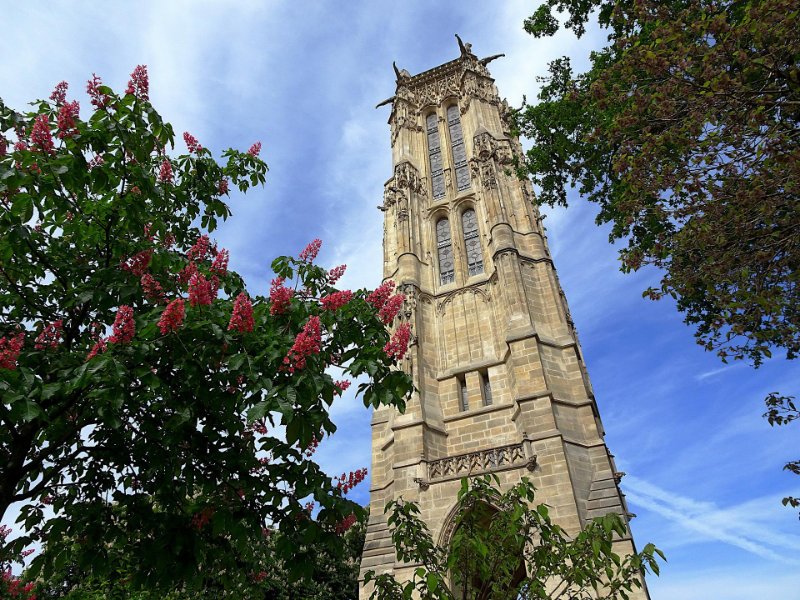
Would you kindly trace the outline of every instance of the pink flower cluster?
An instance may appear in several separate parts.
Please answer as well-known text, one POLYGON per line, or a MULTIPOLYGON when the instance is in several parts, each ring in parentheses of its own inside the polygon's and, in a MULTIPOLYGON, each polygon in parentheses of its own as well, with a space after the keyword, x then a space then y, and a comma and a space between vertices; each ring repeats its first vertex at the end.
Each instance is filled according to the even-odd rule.
POLYGON ((166 296, 160 283, 149 273, 145 273, 141 277, 140 281, 145 297, 152 302, 159 304, 166 301, 166 296))
POLYGON ((223 179, 219 181, 218 186, 218 191, 219 195, 224 195, 228 193, 229 189, 229 183, 228 179, 223 179))
POLYGON ((104 164, 104 159, 102 155, 96 155, 89 161, 87 166, 90 170, 96 168, 96 167, 104 164))
POLYGON ((163 183, 170 182, 170 183, 174 181, 174 175, 171 163, 168 159, 164 159, 160 167, 158 178, 163 183))
POLYGON ((37 337, 35 341, 35 346, 36 350, 54 349, 58 347, 63 331, 63 320, 59 319, 51 323, 46 325, 37 337))
POLYGON ((340 395, 350 387, 351 382, 347 380, 339 380, 334 382, 334 385, 337 390, 337 393, 340 395))
POLYGON ((183 137, 187 147, 188 151, 195 154, 199 153, 203 148, 195 137, 188 132, 184 132, 183 137))
POLYGON ((393 322, 403 305, 405 298, 403 294, 395 294, 389 298, 379 310, 379 318, 387 325, 393 322))
POLYGON ((307 262, 312 262, 316 258, 321 247, 322 241, 319 239, 315 239, 306 246, 306 247, 299 255, 300 260, 307 262))
POLYGON ((352 513, 343 519, 343 520, 336 524, 335 530, 337 534, 341 535, 351 528, 357 521, 356 514, 352 513))
POLYGON ((203 260, 208 256, 210 249, 210 240, 208 236, 204 234, 199 237, 195 243, 189 250, 186 257, 190 260, 203 260))
POLYGON ((102 80, 94 73, 91 79, 87 81, 87 92, 91 99, 91 104, 97 108, 101 109, 106 107, 111 99, 107 94, 101 92, 99 88, 102 84, 102 80))
POLYGON ((133 275, 139 277, 146 273, 151 261, 153 252, 151 248, 138 253, 123 261, 120 265, 121 269, 129 272, 133 275))
POLYGON ((249 148, 248 153, 252 156, 257 157, 259 154, 261 150, 262 145, 261 142, 256 142, 249 148))
POLYGON ((95 343, 91 349, 85 360, 87 362, 92 359, 99 354, 104 353, 107 349, 107 342, 106 338, 100 337, 95 343))
POLYGON ((226 275, 229 261, 229 251, 226 249, 221 249, 216 255, 210 267, 211 272, 220 276, 226 275))
POLYGON ((49 99, 54 102, 56 105, 60 105, 64 103, 66 98, 66 93, 68 89, 68 84, 66 81, 62 81, 56 85, 49 99))
POLYGON ((178 282, 182 285, 186 284, 198 271, 197 265, 193 262, 189 262, 181 271, 177 276, 178 282))
POLYGON ((322 297, 320 301, 321 301, 322 306, 325 310, 332 311, 336 310, 342 307, 352 300, 353 296, 352 292, 348 290, 338 291, 322 297))
POLYGON ((270 291, 270 303, 271 301, 270 312, 271 315, 282 314, 289 308, 291 298, 293 298, 294 290, 283 286, 284 279, 283 277, 279 277, 272 280, 270 291))
POLYGON ((304 451, 304 455, 308 458, 314 455, 318 448, 321 441, 314 435, 308 445, 304 451))
POLYGON ((54 153, 54 146, 49 123, 48 116, 44 114, 40 114, 35 118, 31 135, 31 141, 34 147, 38 148, 42 152, 50 154, 54 153))
POLYGON ((200 511, 193 516, 192 520, 192 524, 193 528, 197 531, 201 531, 210 521, 215 512, 214 508, 210 507, 205 507, 200 511))
POLYGON ((0 369, 16 370, 18 358, 24 345, 25 332, 20 332, 15 335, 7 337, 0 337, 0 369))
POLYGON ((37 596, 34 592, 36 584, 35 582, 24 583, 21 579, 13 575, 10 567, 0 573, 0 597, 5 598, 10 598, 22 600, 36 600, 37 596))
POLYGON ((395 286, 395 282, 391 280, 388 280, 383 283, 366 297, 366 301, 373 306, 376 310, 380 311, 389 298, 395 286))
POLYGON ((253 331, 254 327, 254 322, 252 302, 245 292, 241 292, 234 301, 232 315, 228 327, 228 331, 233 330, 242 333, 247 333, 253 331))
POLYGON ((410 333, 411 327, 409 323, 401 323, 397 328, 390 340, 384 347, 384 351, 389 357, 400 361, 405 355, 408 349, 408 345, 410 340, 410 333))
POLYGON ((138 65, 132 73, 126 90, 126 94, 132 94, 142 100, 147 101, 149 98, 149 80, 146 66, 142 65, 138 65))
POLYGON ((297 370, 302 370, 306 365, 306 359, 313 354, 319 354, 321 347, 321 323, 318 316, 311 316, 301 332, 296 337, 293 345, 284 359, 281 369, 293 373, 297 370))
POLYGON ((355 471, 351 471, 348 475, 344 473, 340 476, 335 478, 337 481, 337 489, 341 490, 343 494, 346 494, 365 479, 368 472, 366 468, 362 468, 355 471))
POLYGON ((65 103, 60 107, 57 118, 58 137, 62 139, 71 137, 78 132, 75 121, 79 116, 80 107, 78 100, 73 102, 65 103))
POLYGON ((191 276, 188 286, 189 300, 191 306, 195 306, 210 305, 217 295, 218 287, 218 281, 214 275, 210 280, 198 272, 191 276))
POLYGON ((341 265, 336 267, 335 267, 328 272, 327 280, 329 285, 334 285, 343 275, 347 267, 346 265, 341 265))
POLYGON ((109 339, 110 343, 123 344, 131 343, 135 335, 135 322, 133 316, 133 310, 130 306, 122 305, 118 309, 116 315, 115 320, 112 326, 112 334, 109 339))
POLYGON ((183 298, 177 298, 169 303, 162 313, 158 323, 158 326, 162 334, 165 335, 170 332, 176 331, 180 328, 185 316, 185 307, 183 298))

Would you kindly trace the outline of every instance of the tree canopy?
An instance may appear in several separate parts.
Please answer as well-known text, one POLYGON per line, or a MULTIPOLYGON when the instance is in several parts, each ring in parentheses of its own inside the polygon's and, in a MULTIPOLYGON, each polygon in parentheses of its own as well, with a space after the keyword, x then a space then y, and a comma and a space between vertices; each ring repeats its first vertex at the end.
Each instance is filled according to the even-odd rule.
POLYGON ((48 100, 34 101, 32 111, 22 114, 0 103, 0 481, 0 519, 14 503, 21 506, 21 535, 0 541, 0 563, 18 560, 29 543, 42 540, 48 549, 33 561, 32 572, 46 577, 67 563, 101 578, 125 569, 133 587, 200 589, 213 582, 227 590, 245 589, 262 568, 250 550, 268 526, 282 534, 274 550, 293 578, 308 571, 316 552, 339 549, 341 524, 364 510, 347 499, 346 493, 365 473, 329 477, 312 459, 317 443, 336 430, 328 409, 356 377, 366 405, 392 404, 401 409, 411 380, 394 366, 409 344, 407 324, 388 333, 400 307, 387 283, 374 292, 336 289, 345 266, 327 270, 315 263, 322 242, 315 240, 297 256, 276 259, 269 297, 249 293, 241 277, 228 268, 229 254, 207 236, 230 212, 225 200, 232 185, 243 191, 265 182, 266 168, 257 142, 247 151, 226 150, 218 162, 188 131, 183 137, 188 153, 173 155, 174 132, 150 103, 146 67, 136 67, 125 94, 117 94, 94 76, 86 85, 92 108, 83 120, 78 100, 67 100, 68 84, 61 82, 48 100))

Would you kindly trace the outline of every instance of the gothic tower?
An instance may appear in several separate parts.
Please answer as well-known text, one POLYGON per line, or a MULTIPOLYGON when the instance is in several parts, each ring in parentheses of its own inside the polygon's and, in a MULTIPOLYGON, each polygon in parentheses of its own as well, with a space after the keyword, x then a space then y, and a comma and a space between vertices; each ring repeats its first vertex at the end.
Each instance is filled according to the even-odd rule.
MULTIPOLYGON (((604 433, 571 316, 555 270, 529 183, 521 181, 509 170, 513 152, 521 152, 519 141, 509 133, 505 101, 501 102, 486 65, 498 55, 479 60, 459 38, 460 57, 415 76, 397 68, 397 93, 379 106, 391 103, 391 139, 394 173, 384 186, 383 277, 394 280, 407 299, 401 318, 411 322, 413 341, 402 367, 412 375, 417 390, 403 415, 386 406, 373 412, 371 510, 361 570, 392 571, 401 580, 409 577, 414 567, 397 563, 383 511, 387 501, 398 496, 417 501, 434 538, 445 544, 452 532, 451 515, 462 476, 496 472, 504 486, 529 476, 537 488, 537 501, 550 504, 552 517, 568 531, 575 532, 591 518, 610 512, 628 515, 613 460, 603 440, 604 433)), ((618 541, 620 553, 631 552, 632 539, 618 541)))

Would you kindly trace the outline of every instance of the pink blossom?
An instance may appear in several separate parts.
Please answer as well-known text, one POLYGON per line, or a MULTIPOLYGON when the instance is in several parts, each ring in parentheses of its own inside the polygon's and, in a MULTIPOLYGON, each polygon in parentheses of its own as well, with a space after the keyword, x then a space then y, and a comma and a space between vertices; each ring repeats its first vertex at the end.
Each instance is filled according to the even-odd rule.
POLYGON ((65 103, 66 93, 68 89, 68 84, 66 81, 62 81, 56 85, 56 86, 49 99, 54 102, 57 106, 65 103))
POLYGON ((222 195, 228 194, 229 190, 229 183, 228 179, 223 179, 219 181, 218 186, 218 192, 221 196, 222 195))
POLYGON ((345 271, 347 267, 346 265, 339 265, 341 266, 335 267, 328 272, 328 284, 333 285, 341 278, 345 271))
POLYGON ((20 332, 15 335, 7 337, 0 337, 0 369, 16 370, 18 358, 24 345, 25 332, 20 332))
POLYGON ((224 276, 227 272, 229 259, 229 251, 226 249, 221 249, 216 255, 212 263, 210 268, 211 272, 216 274, 220 276, 224 276))
POLYGON ((411 327, 409 323, 401 323, 397 328, 390 340, 384 347, 384 351, 389 357, 400 361, 405 355, 408 349, 408 345, 410 340, 410 331, 411 327))
POLYGON ((366 297, 366 301, 373 306, 376 310, 380 311, 388 299, 394 289, 395 285, 394 281, 388 280, 383 283, 366 297))
POLYGON ((249 148, 248 153, 252 156, 257 157, 259 154, 261 150, 262 145, 261 142, 256 142, 249 148))
POLYGON ((247 333, 253 331, 254 327, 253 309, 251 301, 245 292, 241 292, 234 300, 232 315, 228 327, 228 331, 233 330, 242 333, 247 333))
POLYGON ((31 141, 33 145, 41 151, 50 154, 54 153, 54 146, 49 123, 48 116, 44 114, 40 114, 35 118, 31 135, 31 141))
POLYGON ((312 435, 312 438, 308 445, 304 451, 305 457, 310 458, 315 453, 319 446, 320 442, 316 435, 312 435))
POLYGON ((158 323, 158 327, 163 335, 176 330, 181 326, 185 316, 185 307, 183 298, 177 298, 168 304, 162 313, 158 323))
POLYGON ((170 183, 174 181, 174 175, 171 163, 170 163, 169 159, 164 159, 161 164, 158 177, 159 181, 164 182, 170 182, 170 183))
POLYGON ((319 353, 321 348, 321 323, 318 316, 311 316, 301 332, 296 337, 293 345, 283 360, 282 370, 293 373, 297 370, 302 370, 306 365, 306 359, 310 356, 319 353))
POLYGON ((188 151, 195 154, 199 153, 203 148, 200 144, 197 139, 188 132, 184 132, 183 135, 184 140, 187 146, 188 151))
POLYGON ((162 303, 166 300, 166 296, 160 283, 149 273, 145 273, 141 277, 140 281, 145 297, 152 302, 158 303, 162 303))
POLYGON ((189 250, 187 253, 188 260, 204 260, 208 255, 210 248, 210 240, 208 236, 204 234, 199 237, 195 243, 189 250))
POLYGON ((336 524, 335 529, 336 533, 340 535, 344 533, 352 527, 357 521, 356 514, 352 513, 343 519, 343 520, 336 524))
POLYGON ((100 155, 96 155, 89 161, 88 166, 89 170, 96 168, 96 167, 104 164, 104 158, 100 155))
POLYGON ((75 121, 79 116, 80 107, 78 101, 61 104, 57 118, 58 137, 62 139, 71 137, 78 132, 75 121))
POLYGON ((142 100, 147 101, 149 98, 149 82, 148 78, 147 67, 143 65, 138 65, 132 73, 126 90, 126 94, 132 94, 142 100))
POLYGON ((188 285, 189 299, 191 306, 195 306, 210 305, 216 295, 216 291, 214 289, 213 280, 206 279, 205 276, 198 272, 192 275, 188 285))
POLYGON ((34 347, 38 350, 55 349, 58 347, 63 331, 63 321, 59 319, 51 323, 46 325, 36 339, 34 347))
POLYGON ((342 473, 342 475, 335 478, 337 480, 337 489, 341 490, 343 494, 347 493, 360 483, 366 478, 368 472, 366 468, 362 468, 355 471, 352 471, 348 474, 342 473))
POLYGON ((335 386, 339 395, 340 395, 350 387, 351 382, 347 380, 341 380, 333 382, 335 386))
POLYGON ((193 262, 189 262, 183 270, 177 275, 178 282, 182 285, 186 284, 198 271, 197 265, 193 262))
POLYGON ((322 243, 320 239, 315 239, 307 245, 305 249, 301 252, 299 256, 300 260, 307 262, 312 262, 316 258, 319 251, 322 243))
POLYGON ((321 298, 321 304, 325 310, 333 311, 347 304, 353 297, 353 293, 348 290, 343 291, 338 291, 321 298))
POLYGON ((91 99, 92 105, 100 109, 105 108, 111 99, 107 94, 101 92, 99 88, 102 84, 102 80, 95 74, 93 74, 92 79, 88 80, 87 85, 87 92, 91 99))
POLYGON ((135 322, 133 316, 133 309, 129 306, 125 305, 121 305, 117 311, 114 323, 112 326, 112 334, 109 339, 110 343, 121 344, 126 344, 131 342, 135 335, 135 322))
POLYGON ((271 281, 270 298, 271 303, 270 310, 271 315, 281 314, 287 311, 290 305, 290 301, 293 296, 294 292, 291 288, 283 287, 284 277, 279 277, 271 281))
POLYGON ((139 277, 147 271, 152 258, 153 251, 151 248, 138 253, 131 257, 123 261, 120 265, 121 269, 129 272, 135 276, 139 277))
POLYGON ((107 338, 99 338, 93 346, 85 360, 87 362, 92 359, 98 354, 104 353, 107 349, 107 338))
POLYGON ((6 156, 7 152, 8 145, 8 141, 5 137, 1 136, 0 137, 0 157, 2 157, 6 156))
POLYGON ((403 305, 405 298, 403 294, 396 294, 391 296, 379 310, 379 318, 387 325, 393 321, 399 312, 403 305))

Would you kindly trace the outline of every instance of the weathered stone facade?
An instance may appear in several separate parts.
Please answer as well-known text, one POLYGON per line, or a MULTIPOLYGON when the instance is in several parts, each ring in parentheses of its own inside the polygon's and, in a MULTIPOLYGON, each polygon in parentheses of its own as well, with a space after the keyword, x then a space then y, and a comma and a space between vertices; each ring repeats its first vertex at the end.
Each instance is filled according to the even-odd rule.
MULTIPOLYGON (((408 298, 400 317, 412 323, 412 346, 403 364, 418 389, 403 415, 388 407, 373 412, 371 512, 361 570, 392 571, 401 579, 409 575, 415 566, 397 563, 383 511, 387 501, 399 496, 419 502, 424 520, 440 542, 446 543, 460 477, 496 472, 504 487, 529 476, 538 490, 537 501, 549 503, 554 519, 569 531, 576 531, 593 517, 612 511, 627 515, 614 462, 604 442, 603 429, 567 303, 557 277, 530 185, 521 181, 509 170, 513 152, 521 150, 504 117, 507 106, 501 99, 485 65, 496 57, 480 60, 459 39, 460 57, 416 76, 397 68, 397 91, 389 103, 394 173, 384 187, 384 277, 395 281, 408 298)), ((619 540, 620 552, 631 551, 632 539, 619 540)))

